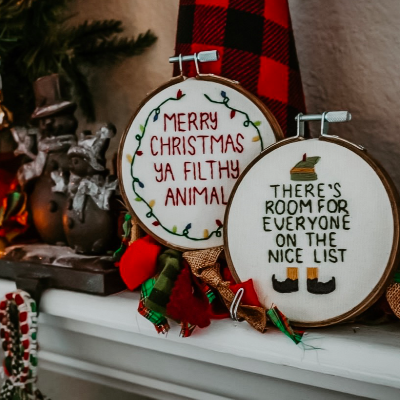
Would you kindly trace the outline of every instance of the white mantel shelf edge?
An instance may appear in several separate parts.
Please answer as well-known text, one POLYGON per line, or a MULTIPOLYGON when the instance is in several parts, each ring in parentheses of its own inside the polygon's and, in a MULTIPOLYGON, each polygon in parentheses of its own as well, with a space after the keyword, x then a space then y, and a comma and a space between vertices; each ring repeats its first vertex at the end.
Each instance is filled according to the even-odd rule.
MULTIPOLYGON (((215 400, 232 398, 261 399, 265 389, 271 395, 276 392, 285 396, 272 398, 307 398, 311 390, 327 399, 344 398, 351 395, 376 399, 400 399, 400 323, 376 327, 348 325, 309 331, 303 341, 316 349, 305 350, 301 345, 297 346, 275 328, 263 335, 257 332, 244 322, 238 323, 229 320, 215 321, 206 329, 196 329, 190 338, 179 338, 179 326, 174 324, 167 335, 158 335, 151 323, 137 313, 139 294, 126 292, 108 297, 101 297, 66 291, 52 289, 44 292, 40 306, 39 342, 41 350, 39 360, 41 367, 89 379, 96 382, 161 399, 175 399, 186 398, 215 400)), ((15 282, 0 280, 0 296, 15 289, 15 282)))

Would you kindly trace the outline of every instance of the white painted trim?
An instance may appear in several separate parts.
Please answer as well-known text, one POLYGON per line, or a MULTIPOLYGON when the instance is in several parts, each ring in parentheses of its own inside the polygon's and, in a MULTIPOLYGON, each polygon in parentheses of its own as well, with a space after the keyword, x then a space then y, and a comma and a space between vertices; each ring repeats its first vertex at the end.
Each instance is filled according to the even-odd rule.
MULTIPOLYGON (((158 335, 151 324, 137 313, 139 293, 123 293, 115 296, 101 297, 53 289, 45 292, 41 301, 39 322, 40 368, 159 399, 185 398, 218 400, 228 398, 262 399, 264 391, 284 397, 270 397, 290 399, 301 392, 305 399, 312 395, 332 399, 353 395, 376 399, 398 399, 400 395, 400 372, 397 367, 400 359, 400 323, 384 326, 374 327, 346 325, 310 331, 305 338, 305 343, 314 346, 315 350, 305 350, 294 344, 280 332, 272 328, 263 336, 245 323, 235 323, 229 320, 215 321, 206 329, 197 329, 190 338, 179 338, 179 326, 174 323, 168 335, 158 335)), ((15 289, 14 283, 0 280, 0 295, 15 289)))
POLYGON ((103 385, 125 391, 165 400, 181 400, 190 399, 203 400, 206 398, 209 400, 224 400, 227 398, 211 394, 207 394, 202 391, 195 390, 155 379, 102 366, 59 355, 51 352, 41 351, 40 358, 41 369, 47 370, 72 377, 89 381, 98 384, 103 385))

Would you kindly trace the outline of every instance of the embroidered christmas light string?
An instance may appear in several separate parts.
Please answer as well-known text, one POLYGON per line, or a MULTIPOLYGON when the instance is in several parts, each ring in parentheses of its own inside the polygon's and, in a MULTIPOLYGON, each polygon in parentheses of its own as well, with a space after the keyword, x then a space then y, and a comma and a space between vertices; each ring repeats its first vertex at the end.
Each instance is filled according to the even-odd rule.
POLYGON ((257 135, 252 138, 252 141, 255 142, 259 141, 260 143, 261 151, 264 150, 264 146, 262 138, 260 131, 258 127, 261 125, 261 121, 254 121, 256 122, 251 121, 248 114, 240 110, 229 105, 230 99, 225 91, 221 91, 220 94, 223 99, 222 101, 213 100, 206 94, 203 95, 211 102, 217 104, 221 104, 230 110, 230 119, 233 119, 237 112, 241 114, 245 117, 245 121, 243 122, 243 126, 246 127, 252 126, 257 131, 257 135))
POLYGON ((179 89, 175 97, 170 97, 165 100, 156 107, 150 111, 143 125, 139 125, 140 132, 135 137, 138 142, 137 147, 133 156, 127 155, 128 159, 131 163, 131 167, 132 189, 136 196, 135 201, 145 203, 148 208, 148 212, 146 213, 146 217, 155 219, 152 223, 153 226, 161 226, 164 230, 173 235, 186 237, 191 240, 206 240, 214 235, 220 237, 221 235, 222 224, 220 224, 216 221, 217 228, 208 233, 207 237, 197 238, 190 236, 190 230, 192 227, 192 223, 188 222, 182 232, 178 232, 176 226, 169 228, 163 225, 162 221, 155 215, 153 208, 155 204, 155 200, 153 199, 148 201, 137 191, 145 188, 145 183, 135 176, 134 169, 134 164, 137 157, 141 157, 143 155, 143 151, 141 150, 142 140, 146 134, 146 130, 150 120, 150 117, 154 114, 153 119, 153 123, 157 121, 161 112, 161 107, 166 103, 173 101, 179 101, 185 97, 186 95, 179 89))
MULTIPOLYGON (((189 221, 185 224, 185 228, 180 233, 176 225, 169 227, 165 225, 160 217, 156 215, 154 208, 156 201, 155 199, 145 199, 143 191, 147 184, 138 174, 139 171, 135 172, 135 163, 138 158, 145 156, 141 148, 143 140, 148 129, 149 124, 157 123, 163 105, 171 101, 179 102, 187 96, 180 88, 175 97, 170 97, 161 102, 160 104, 149 112, 145 121, 139 127, 140 132, 135 137, 138 143, 135 151, 133 155, 127 154, 126 156, 131 165, 132 188, 135 195, 135 201, 144 203, 147 207, 146 218, 150 218, 154 219, 151 224, 155 227, 160 227, 170 234, 177 236, 181 236, 194 241, 202 241, 210 239, 212 236, 221 237, 223 225, 219 219, 215 220, 215 226, 204 229, 202 237, 195 237, 189 233, 193 226, 193 223, 189 221)), ((213 99, 208 95, 204 93, 204 97, 211 103, 224 106, 231 119, 235 118, 236 115, 244 116, 243 127, 253 127, 256 133, 251 140, 254 142, 259 142, 261 151, 264 149, 264 146, 260 130, 261 121, 252 121, 247 113, 229 105, 230 99, 225 91, 220 92, 222 100, 220 101, 213 99)))

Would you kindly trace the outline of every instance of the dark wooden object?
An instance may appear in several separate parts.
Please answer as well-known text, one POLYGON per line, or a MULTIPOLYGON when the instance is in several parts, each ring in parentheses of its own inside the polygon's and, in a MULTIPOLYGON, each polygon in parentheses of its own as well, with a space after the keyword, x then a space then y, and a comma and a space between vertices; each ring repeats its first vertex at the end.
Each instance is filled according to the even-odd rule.
POLYGON ((47 288, 52 288, 69 290, 105 296, 127 289, 120 276, 118 268, 113 266, 109 269, 95 270, 56 266, 31 262, 0 259, 0 278, 17 281, 17 288, 25 290, 35 297, 35 300, 39 301, 41 291, 47 288))

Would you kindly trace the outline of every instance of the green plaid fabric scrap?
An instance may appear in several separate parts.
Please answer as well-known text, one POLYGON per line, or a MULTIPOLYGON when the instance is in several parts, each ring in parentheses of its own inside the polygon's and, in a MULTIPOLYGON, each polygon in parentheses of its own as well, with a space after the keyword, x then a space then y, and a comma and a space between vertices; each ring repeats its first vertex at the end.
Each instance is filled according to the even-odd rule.
MULTIPOLYGON (((170 327, 168 322, 166 318, 162 313, 154 311, 146 306, 146 301, 149 297, 156 283, 157 279, 153 277, 144 282, 141 287, 141 294, 138 308, 138 312, 144 317, 153 323, 157 332, 165 334, 169 331, 170 327)), ((207 297, 209 302, 212 303, 216 298, 215 294, 208 285, 203 282, 198 281, 198 285, 200 289, 207 297)), ((192 333, 196 327, 196 325, 193 325, 187 322, 182 321, 181 324, 180 337, 189 337, 192 333)))
POLYGON ((169 331, 170 327, 167 320, 164 315, 157 312, 151 310, 145 306, 145 301, 149 296, 155 284, 156 280, 155 278, 150 278, 141 285, 141 294, 138 309, 139 314, 140 314, 151 322, 152 322, 155 327, 156 331, 163 334, 167 333, 169 331))
POLYGON ((180 334, 179 336, 184 338, 187 337, 191 336, 192 332, 193 332, 197 325, 193 325, 187 322, 181 322, 181 327, 180 334))

